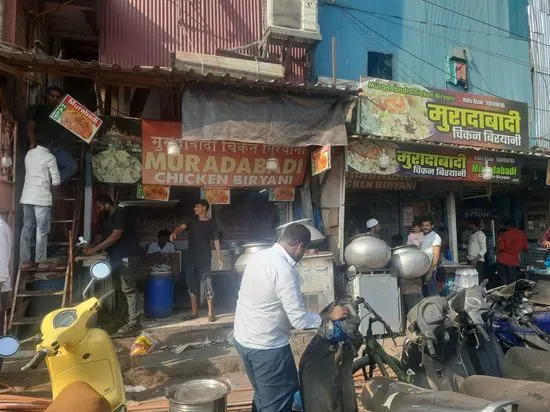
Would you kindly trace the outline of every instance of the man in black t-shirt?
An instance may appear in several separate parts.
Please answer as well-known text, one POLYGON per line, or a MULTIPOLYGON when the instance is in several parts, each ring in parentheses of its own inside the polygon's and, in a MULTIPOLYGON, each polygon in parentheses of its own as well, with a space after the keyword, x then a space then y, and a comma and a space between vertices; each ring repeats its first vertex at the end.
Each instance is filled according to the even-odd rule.
POLYGON ((84 249, 84 254, 91 255, 103 250, 107 251, 113 272, 118 270, 121 278, 121 288, 127 299, 129 322, 120 329, 118 333, 125 334, 139 331, 141 327, 139 319, 141 311, 138 307, 138 294, 136 278, 140 255, 139 240, 134 223, 129 216, 127 208, 123 206, 115 206, 113 201, 109 196, 104 195, 96 197, 96 206, 101 218, 101 231, 94 241, 92 247, 84 249))
POLYGON ((194 206, 195 218, 177 227, 170 236, 170 241, 174 242, 180 232, 187 230, 189 234, 188 239, 189 244, 188 251, 189 255, 185 273, 188 290, 190 294, 193 318, 199 317, 197 296, 200 294, 201 286, 205 289, 208 307, 208 320, 211 322, 215 321, 213 304, 214 292, 212 285, 211 266, 211 260, 212 256, 211 247, 211 241, 213 241, 216 251, 219 271, 223 269, 218 228, 215 222, 207 216, 210 206, 207 200, 201 200, 194 206))
POLYGON ((53 120, 49 117, 51 113, 60 102, 64 93, 58 86, 50 86, 46 92, 46 104, 37 104, 30 107, 27 116, 27 132, 29 139, 30 149, 36 148, 37 144, 45 145, 56 158, 62 184, 72 177, 78 170, 78 164, 69 151, 62 146, 62 142, 63 136, 69 133, 65 128, 53 120))

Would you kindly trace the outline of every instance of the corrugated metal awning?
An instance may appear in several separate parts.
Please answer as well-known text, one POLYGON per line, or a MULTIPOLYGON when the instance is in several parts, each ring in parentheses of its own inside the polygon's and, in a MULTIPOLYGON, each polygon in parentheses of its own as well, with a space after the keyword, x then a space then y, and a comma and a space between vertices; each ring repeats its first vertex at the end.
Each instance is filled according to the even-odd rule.
POLYGON ((33 72, 42 72, 68 76, 90 78, 102 83, 133 86, 173 87, 184 82, 213 83, 222 85, 275 90, 300 94, 319 94, 335 96, 351 96, 356 94, 357 90, 334 88, 319 84, 295 84, 279 80, 268 81, 245 77, 235 77, 228 74, 220 75, 206 72, 200 73, 194 70, 181 71, 173 67, 144 66, 122 67, 116 64, 106 64, 95 61, 86 62, 82 61, 57 59, 52 56, 40 56, 28 50, 6 43, 0 43, 0 71, 22 76, 26 73, 33 72))

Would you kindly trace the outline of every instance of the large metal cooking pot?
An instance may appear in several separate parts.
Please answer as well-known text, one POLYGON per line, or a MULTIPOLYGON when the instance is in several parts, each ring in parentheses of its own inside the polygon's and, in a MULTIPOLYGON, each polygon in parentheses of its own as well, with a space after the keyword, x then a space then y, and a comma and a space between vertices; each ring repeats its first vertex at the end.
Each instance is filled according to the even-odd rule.
POLYGON ((394 248, 391 260, 391 264, 398 277, 404 279, 415 279, 424 276, 430 269, 432 263, 429 255, 413 246, 403 246, 394 248))
POLYGON ((302 219, 296 221, 290 222, 282 225, 276 228, 277 232, 277 239, 281 236, 283 232, 286 227, 292 224, 297 223, 301 224, 308 228, 311 234, 311 244, 322 242, 326 238, 319 230, 314 227, 312 219, 302 219))
POLYGON ((274 243, 264 242, 258 242, 254 243, 248 243, 241 246, 244 248, 244 253, 240 255, 235 263, 235 270, 240 274, 244 274, 245 268, 249 261, 252 256, 256 253, 267 248, 271 247, 274 243))
POLYGON ((216 379, 198 379, 191 380, 180 385, 174 386, 167 391, 166 395, 169 400, 169 412, 226 412, 227 408, 227 396, 231 390, 229 383, 216 379))
POLYGON ((362 272, 374 269, 380 269, 385 268, 390 261, 391 255, 391 250, 387 243, 372 234, 362 234, 353 237, 344 251, 345 260, 348 265, 354 265, 359 272, 362 272))

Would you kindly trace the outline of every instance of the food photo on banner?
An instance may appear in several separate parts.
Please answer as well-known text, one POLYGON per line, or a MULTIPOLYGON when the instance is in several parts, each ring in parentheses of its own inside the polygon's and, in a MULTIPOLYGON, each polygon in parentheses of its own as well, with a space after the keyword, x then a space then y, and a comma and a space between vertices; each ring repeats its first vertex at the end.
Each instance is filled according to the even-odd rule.
POLYGON ((347 165, 354 171, 369 174, 390 175, 453 180, 463 180, 473 182, 483 182, 482 172, 486 163, 493 169, 492 181, 504 183, 519 183, 521 174, 521 166, 518 158, 497 154, 482 154, 450 149, 422 147, 392 143, 393 142, 371 141, 362 139, 350 142, 347 153, 347 165), (389 159, 381 165, 380 158, 385 155, 389 159))
POLYGON ((141 119, 113 117, 104 117, 103 124, 97 138, 92 141, 92 164, 94 177, 100 182, 114 184, 133 184, 138 182, 142 176, 141 151, 141 119))
POLYGON ((189 141, 181 140, 181 125, 163 121, 144 121, 142 123, 142 153, 143 173, 142 180, 144 184, 175 186, 226 187, 275 187, 279 186, 294 187, 301 185, 304 179, 309 153, 307 147, 272 146, 260 144, 223 141, 189 141), (180 149, 178 154, 168 154, 168 144, 178 144, 180 149), (274 170, 267 167, 267 159, 277 159, 274 170))
POLYGON ((361 82, 362 91, 359 96, 359 103, 357 132, 361 135, 371 135, 395 138, 406 141, 419 141, 442 142, 452 144, 492 149, 529 150, 528 115, 528 104, 507 100, 492 96, 477 95, 427 88, 421 86, 376 79, 368 79, 361 82))

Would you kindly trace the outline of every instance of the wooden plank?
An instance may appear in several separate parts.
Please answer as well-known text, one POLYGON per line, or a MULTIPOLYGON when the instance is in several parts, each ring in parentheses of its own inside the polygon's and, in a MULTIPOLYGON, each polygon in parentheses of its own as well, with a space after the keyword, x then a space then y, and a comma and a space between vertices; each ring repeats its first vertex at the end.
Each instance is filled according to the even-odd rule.
POLYGON ((274 63, 270 63, 233 58, 229 57, 200 54, 184 52, 176 52, 175 67, 179 70, 185 70, 194 69, 201 73, 202 71, 217 74, 222 74, 233 73, 249 77, 253 75, 254 77, 271 79, 275 80, 284 78, 285 73, 285 69, 283 65, 274 63))

